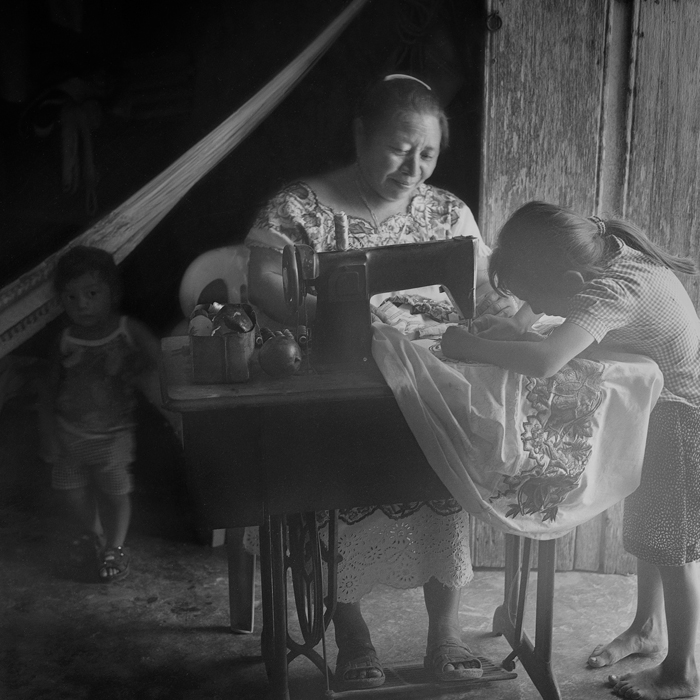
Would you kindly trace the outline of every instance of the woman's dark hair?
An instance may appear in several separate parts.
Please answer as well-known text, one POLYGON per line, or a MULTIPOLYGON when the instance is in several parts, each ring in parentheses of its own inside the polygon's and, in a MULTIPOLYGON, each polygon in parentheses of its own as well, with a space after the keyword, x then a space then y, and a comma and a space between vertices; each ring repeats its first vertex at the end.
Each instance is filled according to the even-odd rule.
POLYGON ((493 288, 507 294, 511 283, 520 282, 532 289, 550 289, 567 269, 578 271, 587 280, 600 274, 617 249, 615 237, 675 272, 698 274, 697 265, 690 259, 670 254, 654 243, 634 224, 620 219, 599 219, 583 217, 566 208, 534 200, 526 204, 513 213, 499 233, 497 244, 489 261, 489 277, 493 288))
POLYGON ((54 278, 54 287, 57 293, 61 294, 69 282, 89 273, 97 273, 110 288, 113 298, 113 302, 117 303, 121 297, 122 291, 122 282, 119 270, 111 254, 104 250, 92 246, 77 245, 64 254, 57 262, 54 278))
POLYGON ((356 114, 369 134, 397 114, 431 114, 437 118, 441 129, 440 150, 444 150, 449 144, 449 129, 447 117, 438 96, 422 81, 407 74, 403 74, 399 77, 393 77, 387 81, 385 76, 372 83, 366 91, 357 108, 356 114))

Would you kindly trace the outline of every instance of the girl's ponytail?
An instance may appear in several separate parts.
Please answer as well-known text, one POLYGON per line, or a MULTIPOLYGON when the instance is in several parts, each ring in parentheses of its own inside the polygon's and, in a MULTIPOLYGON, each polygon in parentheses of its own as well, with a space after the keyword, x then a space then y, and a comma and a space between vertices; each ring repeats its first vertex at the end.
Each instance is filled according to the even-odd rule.
POLYGON ((690 258, 673 255, 654 243, 635 225, 627 221, 612 219, 604 220, 606 233, 614 235, 621 239, 628 246, 641 252, 674 271, 692 275, 698 274, 698 265, 690 258))

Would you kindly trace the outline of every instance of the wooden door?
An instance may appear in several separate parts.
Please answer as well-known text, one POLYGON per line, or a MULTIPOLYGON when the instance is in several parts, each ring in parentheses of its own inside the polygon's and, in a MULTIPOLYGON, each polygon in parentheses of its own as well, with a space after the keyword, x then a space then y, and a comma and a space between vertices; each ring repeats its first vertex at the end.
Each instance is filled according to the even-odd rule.
MULTIPOLYGON (((693 0, 660 3, 618 0, 486 0, 487 25, 485 32, 482 176, 479 214, 481 230, 490 243, 509 214, 526 202, 536 198, 561 204, 585 214, 618 215, 634 220, 656 241, 676 254, 689 255, 699 262, 698 201, 700 173, 700 45, 696 39, 700 25, 700 4, 693 0)), ((634 559, 621 548, 621 503, 558 541, 558 568, 623 573, 634 572, 634 559)), ((472 540, 475 566, 502 566, 503 535, 475 521, 472 540)), ((699 278, 682 279, 697 306, 700 301, 699 278)))

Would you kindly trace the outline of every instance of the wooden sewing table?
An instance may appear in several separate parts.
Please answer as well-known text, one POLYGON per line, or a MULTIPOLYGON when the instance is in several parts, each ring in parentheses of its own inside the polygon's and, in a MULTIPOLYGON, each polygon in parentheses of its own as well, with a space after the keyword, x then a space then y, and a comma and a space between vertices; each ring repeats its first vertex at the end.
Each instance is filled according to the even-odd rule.
MULTIPOLYGON (((182 414, 188 480, 202 519, 213 529, 260 525, 261 579, 264 627, 263 652, 270 685, 270 698, 288 700, 288 662, 300 654, 308 656, 323 672, 330 674, 324 660, 311 648, 319 643, 318 626, 328 626, 335 603, 334 566, 329 566, 329 594, 333 596, 324 613, 302 612, 322 600, 320 579, 310 578, 291 563, 293 582, 316 599, 311 605, 297 604, 306 644, 297 644, 287 634, 287 569, 293 556, 287 557, 287 521, 299 517, 313 532, 302 537, 301 550, 319 549, 313 511, 333 511, 351 507, 448 498, 449 493, 430 467, 402 415, 389 387, 373 363, 365 371, 318 374, 310 372, 273 380, 254 367, 249 383, 214 385, 192 385, 186 336, 163 339, 162 389, 166 408, 182 414), (318 620, 301 620, 309 614, 318 620), (315 626, 315 634, 304 631, 315 626)), ((500 667, 486 663, 484 677, 470 683, 513 678, 514 657, 518 657, 544 700, 562 699, 551 669, 552 619, 555 564, 554 540, 539 543, 534 645, 522 628, 530 562, 530 539, 507 535, 504 603, 494 612, 493 631, 506 637, 513 650, 500 667)), ((387 668, 387 683, 378 689, 327 693, 327 697, 340 698, 389 693, 399 685, 421 685, 414 673, 413 682, 387 668)), ((424 683, 425 694, 449 693, 451 689, 465 689, 463 684, 424 683)), ((333 565, 336 542, 332 527, 325 561, 333 565)), ((236 586, 236 576, 230 575, 230 586, 236 586)))

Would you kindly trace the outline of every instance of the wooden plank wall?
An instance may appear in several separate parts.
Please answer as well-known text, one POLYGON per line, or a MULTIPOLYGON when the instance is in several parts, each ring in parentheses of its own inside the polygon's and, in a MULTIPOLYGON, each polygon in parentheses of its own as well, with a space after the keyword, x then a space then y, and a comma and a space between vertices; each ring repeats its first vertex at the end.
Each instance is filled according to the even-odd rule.
MULTIPOLYGON (((677 254, 690 256, 700 262, 700 43, 697 38, 700 27, 700 4, 695 0, 680 0, 672 2, 640 2, 635 20, 635 67, 632 82, 631 128, 624 214, 641 225, 653 240, 677 254)), ((683 281, 696 306, 700 308, 700 279, 686 276, 683 281)))
MULTIPOLYGON (((497 32, 487 32, 485 59, 484 122, 480 226, 487 241, 493 242, 500 226, 518 206, 533 199, 553 201, 587 214, 623 215, 640 224, 652 238, 674 252, 699 259, 698 196, 700 189, 700 64, 700 4, 695 0, 656 3, 643 0, 527 0, 486 0, 487 14, 498 13, 503 25, 497 32)), ((635 571, 635 560, 622 549, 622 504, 617 505, 557 541, 558 568, 627 574, 635 571)), ((503 566, 503 534, 474 520, 472 543, 474 565, 484 567, 503 566)), ((689 277, 683 280, 697 306, 700 301, 699 279, 689 277)))

